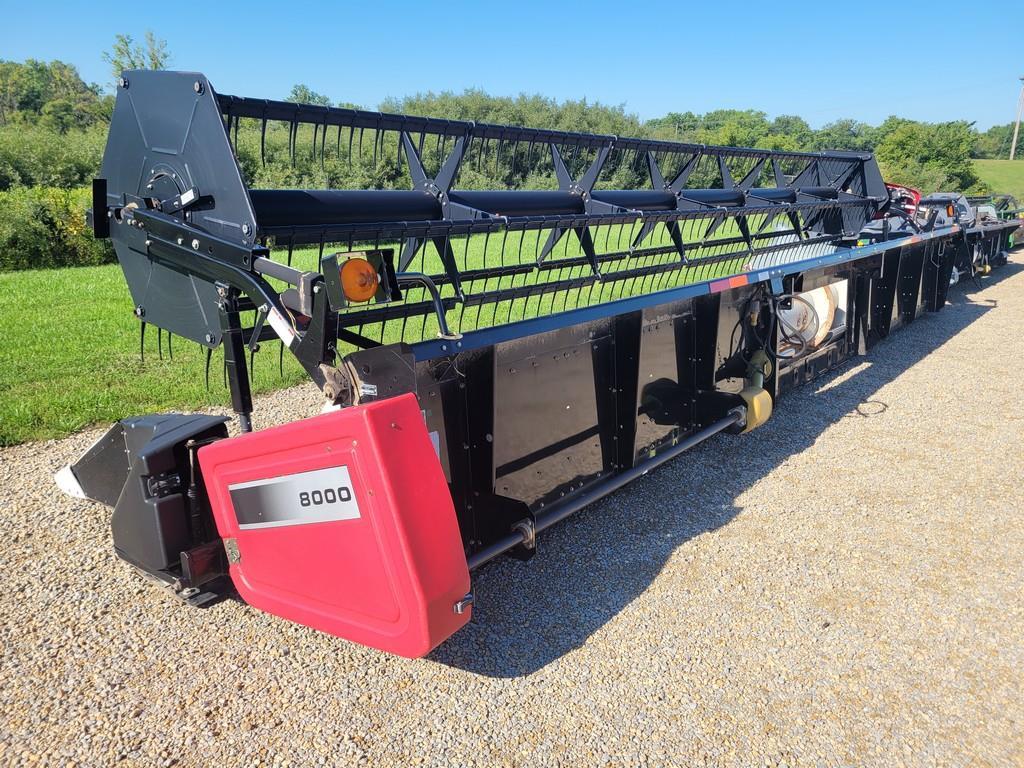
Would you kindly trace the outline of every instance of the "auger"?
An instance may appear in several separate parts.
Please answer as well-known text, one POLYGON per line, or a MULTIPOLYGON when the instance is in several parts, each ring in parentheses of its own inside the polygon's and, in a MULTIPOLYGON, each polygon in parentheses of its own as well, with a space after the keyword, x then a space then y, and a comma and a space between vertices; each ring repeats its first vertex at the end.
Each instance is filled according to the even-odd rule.
POLYGON ((218 95, 204 75, 131 70, 120 82, 91 218, 95 235, 112 240, 140 322, 222 353, 224 370, 240 434, 228 436, 227 417, 168 414, 124 418, 57 479, 64 490, 111 505, 114 546, 119 556, 193 605, 233 592, 258 608, 367 645, 410 656, 424 655, 471 619, 473 570, 501 555, 530 559, 548 527, 720 431, 747 432, 765 422, 780 395, 867 350, 895 329, 943 306, 954 267, 971 268, 967 242, 985 241, 986 265, 1003 260, 1016 221, 989 221, 972 228, 893 205, 872 155, 860 152, 780 152, 479 123, 218 95), (251 356, 276 340, 324 394, 325 413, 282 426, 253 430, 251 356), (265 189, 253 183, 267 163, 302 166, 328 180, 351 166, 375 181, 360 189, 265 189))

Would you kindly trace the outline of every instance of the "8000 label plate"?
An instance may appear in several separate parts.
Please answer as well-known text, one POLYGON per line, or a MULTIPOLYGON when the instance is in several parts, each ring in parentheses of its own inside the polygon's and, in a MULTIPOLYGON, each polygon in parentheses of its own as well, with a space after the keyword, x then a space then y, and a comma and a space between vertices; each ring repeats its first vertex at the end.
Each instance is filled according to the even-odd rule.
POLYGON ((357 519, 361 516, 352 486, 348 468, 341 466, 228 485, 239 529, 251 529, 357 519))

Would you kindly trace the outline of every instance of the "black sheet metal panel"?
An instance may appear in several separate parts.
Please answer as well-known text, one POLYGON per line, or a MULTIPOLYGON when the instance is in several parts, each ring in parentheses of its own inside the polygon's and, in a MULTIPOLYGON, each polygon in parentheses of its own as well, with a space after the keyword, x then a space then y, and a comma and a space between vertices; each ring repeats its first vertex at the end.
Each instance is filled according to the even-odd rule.
POLYGON ((69 468, 83 494, 88 498, 111 507, 115 505, 123 487, 125 479, 130 468, 130 460, 125 444, 124 428, 120 422, 113 425, 69 468))
POLYGON ((181 567, 181 553, 204 541, 195 541, 186 491, 190 480, 185 445, 191 440, 221 439, 227 436, 226 417, 194 415, 165 414, 125 419, 113 426, 71 469, 87 496, 113 507, 112 526, 115 548, 122 558, 150 573, 169 573, 181 567))
POLYGON ((640 357, 635 419, 634 461, 638 463, 657 454, 663 447, 671 445, 695 426, 696 388, 695 349, 695 322, 690 302, 677 302, 666 306, 649 308, 643 311, 643 324, 639 341, 640 357))
MULTIPOLYGON (((254 243, 256 220, 236 160, 227 139, 214 94, 205 77, 197 73, 143 71, 126 71, 120 80, 100 174, 106 181, 108 206, 119 211, 123 206, 135 206, 144 210, 193 190, 197 201, 175 209, 172 202, 166 213, 199 230, 247 244, 254 243)), ((218 297, 212 283, 153 259, 147 253, 147 234, 139 229, 114 225, 110 232, 139 318, 197 342, 214 345, 222 332, 214 309, 218 297)))
POLYGON ((588 325, 571 327, 498 345, 495 350, 494 483, 497 494, 522 501, 533 509, 540 509, 611 470, 612 459, 603 453, 600 434, 614 431, 614 365, 610 325, 603 328, 588 325), (612 416, 608 423, 602 423, 601 415, 612 416))

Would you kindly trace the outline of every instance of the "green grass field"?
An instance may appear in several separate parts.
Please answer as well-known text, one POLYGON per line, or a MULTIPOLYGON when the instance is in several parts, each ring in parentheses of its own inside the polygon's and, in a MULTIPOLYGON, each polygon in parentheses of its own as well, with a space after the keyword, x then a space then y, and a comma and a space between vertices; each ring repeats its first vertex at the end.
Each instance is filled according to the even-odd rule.
POLYGON ((986 183, 993 192, 1013 195, 1019 201, 1024 202, 1024 159, 1011 161, 1007 160, 975 160, 974 163, 981 180, 986 183))
MULTIPOLYGON (((188 409, 230 401, 222 382, 221 353, 214 354, 208 393, 204 383, 205 352, 177 337, 173 342, 174 360, 169 359, 165 334, 163 361, 158 356, 156 328, 147 327, 145 362, 139 356, 139 324, 132 314, 132 301, 118 265, 8 273, 0 274, 0 434, 0 445, 62 436, 95 422, 107 422, 155 410, 188 409)), ((302 380, 303 374, 294 359, 285 355, 283 379, 278 374, 278 355, 275 348, 256 355, 254 385, 257 392, 302 380)))
MULTIPOLYGON (((206 350, 177 336, 173 341, 174 359, 168 354, 166 333, 163 337, 163 358, 159 358, 157 328, 147 326, 144 361, 139 355, 139 323, 132 313, 132 301, 119 265, 0 273, 0 446, 63 436, 94 423, 107 423, 132 415, 177 409, 186 410, 229 403, 229 394, 223 383, 221 350, 213 352, 209 391, 205 384, 206 350)), ((480 327, 666 288, 736 272, 744 265, 740 258, 668 274, 671 279, 598 282, 594 290, 576 289, 465 311, 462 328, 480 327)), ((501 236, 492 237, 486 249, 484 236, 473 236, 466 251, 456 246, 456 258, 462 270, 531 260, 537 233, 528 234, 521 249, 514 232, 503 243, 501 236)), ((290 353, 284 353, 282 376, 279 372, 279 344, 269 343, 255 357, 253 390, 259 392, 297 383, 307 378, 290 353)), ((386 342, 414 340, 435 337, 438 323, 432 317, 363 330, 366 336, 386 342)), ((472 292, 489 291, 537 282, 537 273, 497 279, 478 280, 472 292)), ((579 245, 571 234, 557 246, 552 259, 579 256, 579 245)), ((296 251, 294 266, 318 271, 317 250, 296 251)), ((437 274, 442 269, 431 247, 428 263, 414 262, 413 268, 437 274)), ((574 273, 559 269, 546 273, 548 280, 589 274, 588 267, 574 267, 574 273)), ((616 250, 616 233, 609 243, 597 238, 599 251, 616 250)), ((731 222, 720 228, 717 237, 733 237, 736 232, 731 222)), ((664 234, 652 236, 645 245, 664 245, 669 239, 664 234)), ((458 325, 459 309, 449 312, 449 322, 458 325)), ((419 301, 425 297, 409 290, 406 300, 419 301)), ((696 232, 683 230, 685 240, 692 242, 696 232)))

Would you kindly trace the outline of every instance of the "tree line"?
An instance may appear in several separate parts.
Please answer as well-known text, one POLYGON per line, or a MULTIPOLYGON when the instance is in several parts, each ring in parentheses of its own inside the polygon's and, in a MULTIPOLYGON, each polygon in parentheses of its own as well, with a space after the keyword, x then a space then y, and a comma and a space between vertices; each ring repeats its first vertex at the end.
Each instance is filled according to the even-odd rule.
MULTIPOLYGON (((384 100, 379 110, 436 117, 711 144, 800 151, 832 149, 874 151, 886 180, 930 190, 983 191, 970 159, 975 157, 1007 157, 1012 124, 978 132, 966 120, 930 124, 892 116, 876 127, 853 119, 840 119, 815 130, 800 116, 783 115, 769 119, 763 111, 723 109, 704 113, 674 112, 644 122, 621 107, 580 100, 560 101, 538 95, 498 97, 473 89, 458 93, 444 91, 384 100)), ((65 219, 78 217, 87 203, 86 188, 99 169, 114 99, 111 87, 83 81, 74 65, 59 61, 0 61, 0 230, 0 269, 107 261, 113 256, 105 245, 77 241, 79 226, 65 219), (64 241, 55 241, 61 231, 66 233, 64 241)), ((310 153, 297 153, 295 163, 289 162, 287 127, 273 125, 267 135, 268 160, 260 158, 260 128, 255 124, 242 127, 236 149, 242 169, 252 187, 333 187, 378 188, 406 186, 408 177, 398 157, 382 162, 340 146, 321 163, 310 153)), ((125 68, 165 68, 171 60, 165 43, 149 32, 140 44, 127 35, 118 35, 111 50, 103 55, 114 79, 125 68)), ((290 101, 327 105, 351 106, 299 84, 285 97, 290 101)), ((544 181, 528 167, 513 182, 526 186, 543 186, 544 181)))

